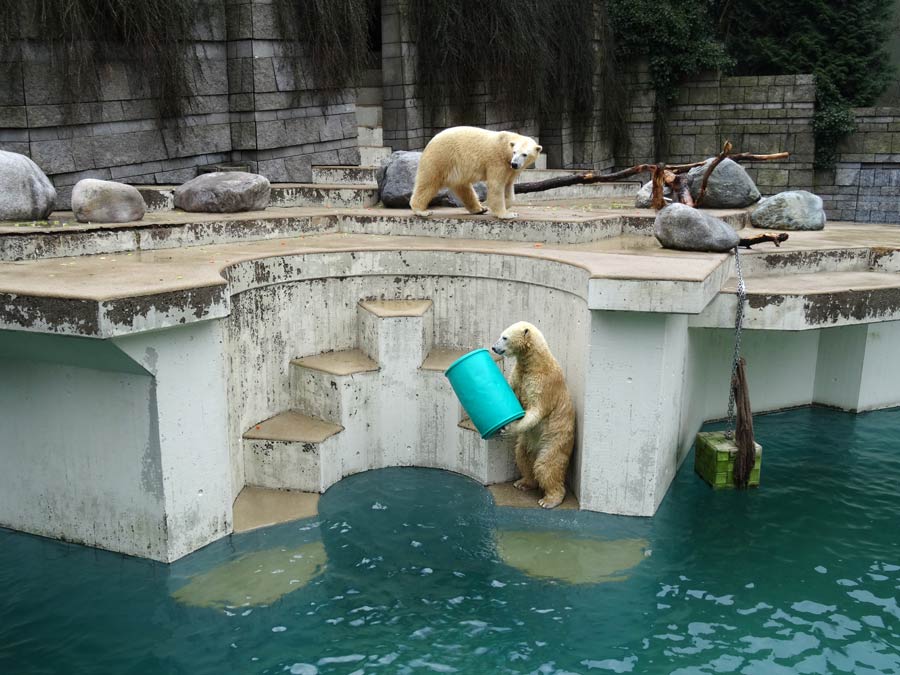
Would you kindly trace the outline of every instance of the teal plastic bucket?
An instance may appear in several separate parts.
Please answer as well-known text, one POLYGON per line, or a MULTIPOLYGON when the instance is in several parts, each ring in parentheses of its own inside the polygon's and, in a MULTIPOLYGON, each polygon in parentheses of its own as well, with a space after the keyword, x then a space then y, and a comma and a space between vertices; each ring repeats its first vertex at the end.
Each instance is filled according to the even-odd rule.
POLYGON ((478 349, 459 358, 450 365, 445 372, 458 398, 482 437, 488 439, 497 433, 501 428, 525 415, 523 408, 487 349, 478 349))

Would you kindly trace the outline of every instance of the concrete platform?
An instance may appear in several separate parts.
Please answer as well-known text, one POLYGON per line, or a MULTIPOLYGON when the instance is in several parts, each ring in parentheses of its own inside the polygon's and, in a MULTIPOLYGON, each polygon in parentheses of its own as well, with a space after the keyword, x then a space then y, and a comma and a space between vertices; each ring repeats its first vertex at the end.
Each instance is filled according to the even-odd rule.
POLYGON ((246 439, 287 441, 305 443, 320 443, 343 430, 341 426, 294 411, 286 411, 253 426, 242 435, 246 439))
MULTIPOLYGON (((649 233, 654 213, 606 202, 566 200, 516 207, 523 217, 510 223, 445 208, 426 221, 402 210, 289 208, 226 216, 156 212, 140 223, 111 226, 0 226, 0 421, 8 440, 0 449, 0 525, 161 560, 174 560, 232 531, 236 523, 232 504, 247 484, 322 490, 349 474, 383 466, 429 466, 460 472, 486 484, 507 482, 516 474, 508 441, 484 441, 461 421, 463 414, 442 370, 466 350, 489 346, 507 325, 523 318, 540 326, 563 369, 578 414, 571 487, 580 508, 627 515, 653 515, 702 423, 726 412, 735 304, 734 256, 662 250, 649 233), (294 426, 289 410, 344 429, 317 443, 275 437, 310 438, 308 422, 294 426), (44 424, 45 410, 54 410, 59 424, 44 424), (271 438, 243 438, 248 429, 271 438)), ((750 296, 743 342, 755 411, 819 403, 859 412, 900 404, 900 227, 830 222, 822 232, 795 232, 780 249, 767 244, 740 254, 750 296)), ((737 229, 748 224, 746 211, 718 212, 737 229)))

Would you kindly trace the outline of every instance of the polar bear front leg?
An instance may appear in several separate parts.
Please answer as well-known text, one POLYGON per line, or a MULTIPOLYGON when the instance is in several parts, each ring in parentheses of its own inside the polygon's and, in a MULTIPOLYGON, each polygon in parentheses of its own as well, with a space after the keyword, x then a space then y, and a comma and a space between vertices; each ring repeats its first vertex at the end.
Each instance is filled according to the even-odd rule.
POLYGON ((488 191, 487 200, 488 206, 492 214, 501 219, 515 219, 519 214, 507 211, 506 197, 507 185, 507 171, 489 174, 487 178, 487 187, 488 191))
POLYGON ((518 174, 512 176, 506 185, 505 196, 505 204, 508 209, 513 205, 515 197, 514 198, 515 193, 514 186, 516 178, 518 174))

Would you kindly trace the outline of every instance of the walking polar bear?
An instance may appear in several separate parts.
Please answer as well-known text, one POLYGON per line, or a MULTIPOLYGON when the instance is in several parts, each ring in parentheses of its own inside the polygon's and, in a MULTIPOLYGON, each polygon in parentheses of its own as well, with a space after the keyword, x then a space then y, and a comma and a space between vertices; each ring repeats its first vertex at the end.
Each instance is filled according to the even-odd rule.
POLYGON ((503 433, 516 435, 515 459, 522 477, 514 484, 516 488, 527 491, 539 486, 544 493, 538 504, 544 508, 552 508, 560 504, 565 496, 565 476, 573 449, 575 434, 575 410, 559 364, 552 354, 542 333, 530 323, 518 322, 508 327, 493 346, 493 351, 503 356, 513 356, 517 360, 509 383, 526 412, 525 416, 504 428, 503 433))
POLYGON ((430 216, 432 211, 427 210, 430 202, 442 188, 449 187, 471 214, 481 214, 487 211, 478 198, 473 186, 476 182, 485 181, 487 185, 487 207, 494 216, 501 219, 517 218, 517 214, 507 210, 513 202, 515 181, 521 171, 536 161, 542 149, 534 139, 507 131, 492 131, 474 127, 462 126, 446 129, 433 137, 426 147, 419 162, 410 206, 415 214, 424 217, 430 216))

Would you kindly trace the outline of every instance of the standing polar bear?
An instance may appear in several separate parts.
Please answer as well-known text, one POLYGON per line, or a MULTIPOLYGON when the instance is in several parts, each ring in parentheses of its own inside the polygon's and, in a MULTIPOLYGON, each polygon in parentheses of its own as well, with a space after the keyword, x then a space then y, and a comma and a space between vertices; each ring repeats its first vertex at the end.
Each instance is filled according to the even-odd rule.
POLYGON ((462 126, 446 129, 433 137, 424 150, 419 163, 410 205, 415 215, 426 217, 433 213, 426 208, 441 188, 449 187, 472 215, 488 211, 480 202, 472 185, 484 180, 487 185, 487 206, 492 214, 501 219, 512 219, 518 215, 507 210, 514 198, 514 183, 521 171, 536 161, 542 149, 534 139, 507 131, 492 131, 474 127, 462 126))
POLYGON ((510 383, 525 411, 525 416, 504 428, 503 433, 516 435, 515 459, 522 476, 515 484, 516 488, 527 491, 539 486, 545 494, 538 502, 544 508, 553 508, 562 502, 565 496, 565 476, 574 445, 575 411, 560 365, 552 354, 542 333, 530 323, 518 322, 508 327, 491 349, 499 355, 516 357, 516 361, 510 383))

